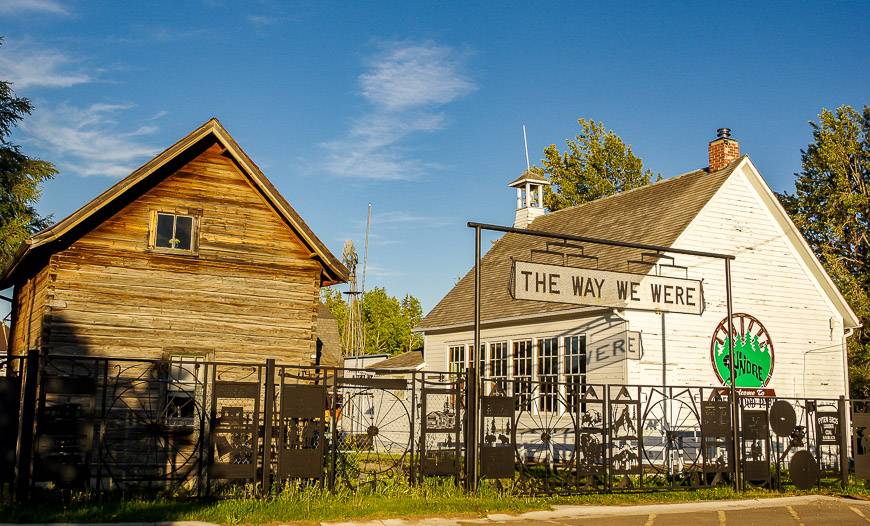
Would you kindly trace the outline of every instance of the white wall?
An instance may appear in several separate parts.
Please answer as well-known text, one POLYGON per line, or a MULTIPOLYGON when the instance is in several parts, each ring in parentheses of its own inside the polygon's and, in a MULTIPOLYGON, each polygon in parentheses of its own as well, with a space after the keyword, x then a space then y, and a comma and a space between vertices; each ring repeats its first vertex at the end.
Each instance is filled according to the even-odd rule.
MULTIPOLYGON (((844 392, 843 319, 815 280, 750 181, 752 167, 745 161, 731 176, 678 239, 675 247, 736 255, 732 265, 733 312, 750 314, 762 321, 772 339, 774 348, 774 370, 769 384, 779 396, 836 397, 844 392)), ((668 385, 714 385, 717 381, 710 358, 710 340, 717 325, 726 315, 723 261, 676 255, 676 263, 689 266, 689 278, 703 279, 707 310, 702 316, 665 314, 665 332, 668 385)), ((641 331, 645 353, 641 360, 628 363, 629 383, 662 383, 662 316, 655 313, 628 312, 631 329, 641 331)))

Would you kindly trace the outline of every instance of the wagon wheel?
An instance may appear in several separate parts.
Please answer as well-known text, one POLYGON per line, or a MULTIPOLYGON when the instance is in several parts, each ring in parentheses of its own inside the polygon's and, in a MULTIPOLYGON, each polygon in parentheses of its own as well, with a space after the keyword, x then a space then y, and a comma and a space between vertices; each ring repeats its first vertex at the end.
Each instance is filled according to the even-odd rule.
POLYGON ((542 393, 536 389, 529 398, 527 403, 521 403, 520 411, 516 414, 512 429, 517 461, 520 466, 520 486, 529 485, 529 489, 550 491, 555 487, 563 486, 572 482, 575 472, 575 433, 576 425, 575 416, 572 412, 563 410, 568 407, 564 396, 558 392, 542 393))
POLYGON ((673 398, 665 398, 648 406, 643 418, 643 454, 647 464, 659 473, 671 475, 682 472, 692 472, 697 465, 700 457, 702 445, 700 431, 700 422, 697 411, 685 401, 673 398))
POLYGON ((345 401, 342 412, 341 434, 339 448, 338 468, 346 482, 352 486, 368 483, 375 483, 401 471, 410 447, 410 414, 405 404, 397 395, 387 390, 364 390, 353 394, 345 401))
POLYGON ((168 378, 164 367, 156 367, 148 370, 133 378, 117 377, 106 403, 102 446, 104 466, 115 485, 126 486, 155 483, 163 487, 181 484, 195 471, 200 445, 199 424, 204 411, 196 393, 202 389, 202 384, 186 386, 182 389, 168 378))

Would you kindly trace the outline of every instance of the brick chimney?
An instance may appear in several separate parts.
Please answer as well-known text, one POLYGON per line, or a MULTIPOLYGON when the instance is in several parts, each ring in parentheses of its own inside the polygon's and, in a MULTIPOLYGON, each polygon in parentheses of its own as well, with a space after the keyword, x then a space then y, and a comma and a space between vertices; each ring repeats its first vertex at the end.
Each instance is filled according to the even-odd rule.
POLYGON ((721 128, 717 130, 717 138, 709 143, 708 149, 709 159, 709 171, 716 171, 721 169, 740 156, 739 142, 731 138, 731 130, 728 128, 721 128))

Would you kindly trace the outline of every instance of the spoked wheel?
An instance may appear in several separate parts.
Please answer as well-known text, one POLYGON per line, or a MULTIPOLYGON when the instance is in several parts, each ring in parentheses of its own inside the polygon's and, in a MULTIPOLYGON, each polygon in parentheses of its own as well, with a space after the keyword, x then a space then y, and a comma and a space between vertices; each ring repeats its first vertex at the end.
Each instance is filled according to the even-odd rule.
POLYGON ((195 474, 200 448, 200 425, 204 410, 200 402, 202 385, 197 383, 181 385, 173 380, 163 366, 150 367, 134 377, 126 377, 119 373, 109 391, 106 403, 102 446, 104 466, 113 484, 122 487, 142 486, 173 487, 183 483, 195 474))
POLYGON ((527 400, 523 401, 512 428, 517 460, 520 467, 520 485, 528 486, 530 490, 552 492, 573 483, 576 477, 575 464, 575 415, 563 410, 568 406, 563 396, 557 392, 539 392, 535 391, 527 400))
POLYGON ((410 447, 410 414, 404 402, 389 390, 364 390, 353 394, 345 401, 342 413, 341 434, 339 446, 339 458, 337 463, 340 476, 350 485, 355 487, 360 484, 373 483, 386 478, 389 474, 401 472, 410 447))
POLYGON ((659 473, 669 475, 695 471, 701 454, 702 441, 700 431, 700 422, 697 411, 683 400, 672 398, 664 398, 648 406, 643 418, 644 423, 643 436, 643 454, 647 465, 659 473))

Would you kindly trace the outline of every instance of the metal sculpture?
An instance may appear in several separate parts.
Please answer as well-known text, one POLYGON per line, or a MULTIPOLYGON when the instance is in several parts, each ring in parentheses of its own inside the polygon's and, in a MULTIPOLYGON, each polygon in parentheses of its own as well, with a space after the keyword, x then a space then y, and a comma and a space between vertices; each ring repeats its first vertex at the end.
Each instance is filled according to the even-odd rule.
POLYGON ((411 446, 411 415, 404 399, 405 391, 397 394, 386 385, 382 388, 375 384, 353 385, 354 378, 343 386, 343 400, 337 448, 337 468, 341 477, 351 488, 363 484, 374 484, 401 471, 411 446))
POLYGON ((576 420, 574 411, 564 411, 567 406, 566 399, 555 384, 536 383, 530 394, 530 404, 522 406, 515 416, 512 430, 516 453, 516 457, 520 470, 521 485, 536 493, 560 491, 564 488, 576 484, 575 467, 576 444, 575 439, 576 420))
POLYGON ((701 455, 701 438, 698 412, 690 393, 684 389, 675 393, 672 388, 666 397, 659 389, 650 395, 643 417, 643 455, 646 462, 654 471, 672 476, 679 474, 688 475, 694 472, 701 455))
POLYGON ((203 374, 204 368, 199 364, 185 364, 179 366, 189 381, 179 381, 178 376, 170 374, 169 362, 150 362, 142 364, 119 364, 114 367, 114 373, 107 378, 101 453, 103 466, 114 485, 126 488, 140 486, 174 487, 187 481, 197 470, 205 415, 202 400, 204 395, 203 374))

